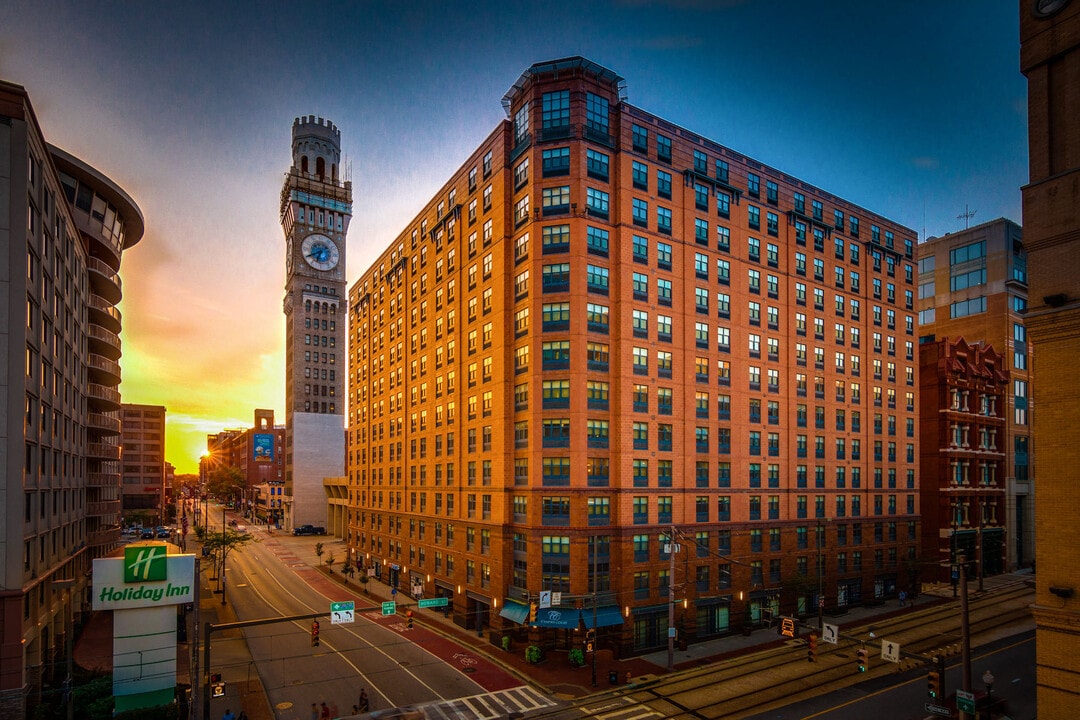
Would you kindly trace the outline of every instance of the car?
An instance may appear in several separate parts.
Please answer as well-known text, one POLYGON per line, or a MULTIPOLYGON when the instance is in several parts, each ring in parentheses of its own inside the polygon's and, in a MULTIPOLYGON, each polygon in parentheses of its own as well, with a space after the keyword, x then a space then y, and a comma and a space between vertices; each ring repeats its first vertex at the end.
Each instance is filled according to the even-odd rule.
POLYGON ((306 524, 295 527, 293 532, 294 536, 309 535, 325 535, 326 531, 324 527, 306 524))
POLYGON ((161 538, 168 539, 171 535, 170 530, 169 532, 168 528, 158 526, 156 529, 156 537, 161 538))
POLYGON ((236 532, 242 534, 243 534, 247 533, 247 529, 246 525, 245 525, 240 524, 236 525, 236 532))
POLYGON ((141 531, 139 535, 140 539, 155 539, 155 530, 148 528, 146 528, 141 531))

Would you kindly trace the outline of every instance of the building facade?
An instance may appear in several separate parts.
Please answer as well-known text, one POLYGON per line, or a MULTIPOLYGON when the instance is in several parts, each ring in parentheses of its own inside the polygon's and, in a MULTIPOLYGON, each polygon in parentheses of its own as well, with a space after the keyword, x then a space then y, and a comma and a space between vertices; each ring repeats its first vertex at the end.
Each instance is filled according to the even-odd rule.
POLYGON ((0 223, 0 244, 7 258, 2 271, 6 292, 0 295, 5 315, 3 395, 6 399, 5 466, 0 480, 5 499, 0 519, 0 716, 24 717, 45 686, 58 687, 66 677, 66 657, 76 616, 89 606, 87 577, 93 558, 107 555, 120 541, 120 395, 121 315, 116 306, 123 295, 119 271, 123 251, 141 240, 144 225, 140 209, 120 187, 87 163, 47 143, 25 88, 0 80, 0 215, 13 221, 0 223))
POLYGON ((601 642, 635 653, 664 646, 672 623, 690 641, 758 625, 776 613, 803 615, 885 597, 914 586, 918 538, 914 232, 627 103, 622 77, 581 57, 533 65, 502 98, 507 116, 349 291, 349 551, 381 579, 413 592, 450 597, 458 623, 474 629, 522 633, 541 592, 559 591, 561 606, 534 619, 540 643, 559 646, 596 603, 601 642))
POLYGON ((970 577, 977 580, 981 589, 983 577, 1006 571, 1006 439, 1009 378, 1007 359, 989 345, 969 344, 963 339, 941 339, 920 343, 920 498, 923 553, 922 561, 927 579, 950 581, 953 566, 966 562, 970 577))
POLYGON ((165 508, 172 501, 166 487, 165 438, 166 407, 124 403, 121 407, 122 442, 121 449, 121 493, 122 509, 125 519, 141 518, 148 524, 166 524, 165 508))
MULTIPOLYGON (((1001 349, 1012 381, 1006 389, 1005 403, 996 407, 1005 422, 1004 435, 998 438, 997 449, 1005 454, 1004 474, 1000 476, 1006 489, 1006 510, 998 519, 1007 536, 1007 570, 1030 566, 1034 559, 1034 509, 1035 471, 1032 455, 1031 425, 1034 409, 1030 401, 1034 349, 1029 345, 1024 316, 1028 303, 1027 280, 1027 255, 1020 226, 1002 217, 965 230, 929 239, 917 245, 919 330, 920 340, 964 338, 969 344, 988 344, 1001 349)), ((922 409, 924 418, 933 411, 924 402, 922 409)), ((923 491, 939 486, 935 481, 923 485, 923 491)), ((931 390, 931 402, 943 396, 931 390)), ((930 387, 924 376, 922 387, 930 387)))
POLYGON ((1070 718, 1076 714, 1076 679, 1080 671, 1080 598, 1076 581, 1080 574, 1080 529, 1073 510, 1080 499, 1076 468, 1080 467, 1080 449, 1071 434, 1076 409, 1080 404, 1080 386, 1072 365, 1080 355, 1080 128, 1075 110, 1080 104, 1080 2, 1020 0, 1020 68, 1028 82, 1029 184, 1022 188, 1024 234, 1030 272, 1029 305, 1025 320, 1030 339, 1038 350, 1035 369, 1033 436, 1039 438, 1035 451, 1038 466, 1050 470, 1042 475, 1036 502, 1036 548, 1037 573, 1035 602, 1038 717, 1042 718, 1070 718))
POLYGON ((299 524, 326 525, 327 501, 322 478, 343 476, 345 459, 345 383, 339 358, 345 358, 346 238, 352 207, 351 181, 341 179, 340 132, 331 122, 312 116, 295 119, 292 130, 292 165, 288 172, 280 196, 280 219, 286 242, 286 277, 284 307, 286 322, 286 427, 285 446, 286 528, 299 524))
MULTIPOLYGON (((229 429, 207 436, 207 452, 200 462, 200 480, 204 486, 216 468, 236 468, 239 472, 236 499, 244 505, 246 513, 256 501, 257 492, 255 488, 271 483, 284 483, 285 473, 285 455, 284 451, 286 430, 284 426, 276 425, 274 411, 270 409, 255 409, 253 427, 241 429, 229 429)), ((282 510, 282 514, 276 520, 283 521, 283 505, 278 503, 277 508, 282 510)))

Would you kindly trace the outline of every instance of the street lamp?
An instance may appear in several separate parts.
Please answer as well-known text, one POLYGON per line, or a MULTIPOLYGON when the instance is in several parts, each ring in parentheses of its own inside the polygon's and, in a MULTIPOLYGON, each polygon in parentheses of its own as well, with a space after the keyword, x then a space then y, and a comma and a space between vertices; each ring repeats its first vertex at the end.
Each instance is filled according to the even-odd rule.
POLYGON ((987 669, 982 676, 982 681, 986 689, 987 697, 988 718, 992 717, 993 710, 992 693, 992 688, 995 681, 995 676, 987 669))

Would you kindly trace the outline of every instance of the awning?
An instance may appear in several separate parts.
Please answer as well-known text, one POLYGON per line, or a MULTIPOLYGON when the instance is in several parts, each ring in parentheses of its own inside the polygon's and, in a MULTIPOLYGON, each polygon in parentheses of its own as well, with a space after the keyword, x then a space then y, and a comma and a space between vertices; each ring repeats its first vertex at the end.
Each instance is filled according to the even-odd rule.
POLYGON ((572 629, 578 626, 580 618, 580 611, 576 608, 551 607, 539 609, 537 613, 535 625, 541 627, 563 628, 572 629))
MULTIPOLYGON (((620 625, 623 623, 623 617, 617 605, 608 605, 606 606, 599 606, 596 610, 596 627, 602 627, 620 625)), ((581 610, 581 616, 586 628, 593 629, 593 609, 588 607, 581 610)))
POLYGON ((530 608, 526 605, 509 599, 504 599, 504 605, 498 616, 506 618, 516 623, 520 624, 524 623, 528 616, 530 608))

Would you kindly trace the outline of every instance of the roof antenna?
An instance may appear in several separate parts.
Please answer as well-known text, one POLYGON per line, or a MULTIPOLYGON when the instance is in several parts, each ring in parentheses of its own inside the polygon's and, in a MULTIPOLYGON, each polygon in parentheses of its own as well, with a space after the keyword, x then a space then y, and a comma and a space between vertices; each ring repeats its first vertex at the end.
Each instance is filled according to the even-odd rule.
POLYGON ((961 218, 965 220, 965 231, 968 227, 969 220, 975 216, 976 212, 975 210, 969 210, 967 204, 965 204, 965 212, 957 216, 957 219, 961 219, 961 218))

